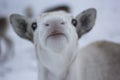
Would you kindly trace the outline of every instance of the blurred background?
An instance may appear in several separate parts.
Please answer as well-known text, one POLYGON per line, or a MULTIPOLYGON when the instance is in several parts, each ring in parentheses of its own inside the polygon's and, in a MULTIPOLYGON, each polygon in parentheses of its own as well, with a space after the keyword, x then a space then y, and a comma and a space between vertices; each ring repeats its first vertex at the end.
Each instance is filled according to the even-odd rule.
MULTIPOLYGON (((87 34, 82 37, 79 41, 79 47, 81 48, 90 43, 95 41, 102 40, 107 40, 112 41, 118 43, 120 43, 120 0, 0 0, 0 18, 2 17, 6 17, 8 20, 9 15, 15 13, 19 14, 26 15, 27 11, 28 12, 34 13, 32 14, 27 15, 28 17, 37 16, 41 14, 42 12, 51 7, 53 7, 61 5, 68 5, 71 9, 71 14, 75 16, 84 10, 90 8, 96 8, 97 10, 97 16, 96 23, 93 29, 87 34)), ((0 80, 37 80, 37 72, 36 55, 34 50, 34 46, 32 43, 17 36, 15 32, 13 30, 9 22, 8 24, 8 30, 6 33, 7 36, 11 39, 12 43, 14 46, 14 54, 12 58, 4 63, 2 62, 0 62, 0 80)), ((3 46, 4 48, 4 43, 1 43, 1 47, 3 46)))

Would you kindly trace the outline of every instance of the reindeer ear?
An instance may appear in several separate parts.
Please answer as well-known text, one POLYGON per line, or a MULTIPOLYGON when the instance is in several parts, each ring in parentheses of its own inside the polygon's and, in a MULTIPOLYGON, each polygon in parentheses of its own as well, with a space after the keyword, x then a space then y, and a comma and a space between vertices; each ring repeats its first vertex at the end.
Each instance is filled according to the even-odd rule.
POLYGON ((31 31, 30 30, 30 22, 28 22, 28 19, 23 16, 16 14, 12 14, 10 17, 10 21, 15 32, 21 37, 25 39, 27 39, 31 41, 33 41, 33 35, 31 31))
POLYGON ((96 9, 92 8, 91 8, 89 9, 88 9, 82 12, 81 14, 77 15, 76 19, 78 23, 76 27, 78 35, 78 37, 82 37, 80 36, 90 31, 94 25, 95 24, 96 16, 96 9))

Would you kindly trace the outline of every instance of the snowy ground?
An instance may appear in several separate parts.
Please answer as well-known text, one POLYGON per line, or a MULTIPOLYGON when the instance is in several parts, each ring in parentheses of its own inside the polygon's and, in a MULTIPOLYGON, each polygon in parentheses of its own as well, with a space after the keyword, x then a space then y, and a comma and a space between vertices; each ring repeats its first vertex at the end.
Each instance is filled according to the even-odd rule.
MULTIPOLYGON (((72 13, 74 16, 78 14, 80 12, 88 8, 93 7, 97 9, 97 19, 96 24, 91 32, 82 37, 79 42, 81 44, 78 46, 82 47, 90 43, 91 42, 98 40, 107 40, 116 42, 120 43, 120 4, 120 0, 42 0, 44 1, 40 0, 0 0, 0 15, 4 15, 3 14, 10 16, 9 15, 13 13, 18 13, 23 14, 23 9, 27 6, 32 5, 35 11, 35 14, 38 15, 45 9, 49 7, 52 7, 56 5, 64 4, 68 4, 72 9, 72 13)), ((0 62, 0 80, 37 80, 37 70, 36 57, 33 44, 29 42, 18 37, 11 28, 10 28, 8 32, 9 38, 10 36, 14 43, 15 53, 14 57, 9 61, 4 64, 1 64, 0 62)))

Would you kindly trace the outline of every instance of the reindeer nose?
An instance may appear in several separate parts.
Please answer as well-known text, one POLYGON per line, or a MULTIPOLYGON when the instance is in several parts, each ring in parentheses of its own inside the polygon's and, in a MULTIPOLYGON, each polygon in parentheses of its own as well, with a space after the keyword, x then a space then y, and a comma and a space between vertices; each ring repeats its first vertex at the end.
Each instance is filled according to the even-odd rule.
POLYGON ((60 19, 54 19, 47 21, 46 27, 47 26, 49 30, 51 35, 53 36, 54 35, 59 35, 63 33, 64 31, 63 27, 62 27, 65 23, 60 19))
POLYGON ((65 23, 62 19, 54 18, 56 19, 51 19, 46 22, 45 25, 47 27, 49 27, 54 28, 63 26, 65 23))
POLYGON ((61 26, 59 25, 55 25, 51 27, 52 34, 57 34, 61 32, 63 30, 61 26))
POLYGON ((56 34, 57 32, 58 31, 53 31, 52 34, 56 34))
POLYGON ((58 34, 60 32, 56 30, 55 30, 51 32, 53 33, 51 34, 58 34))

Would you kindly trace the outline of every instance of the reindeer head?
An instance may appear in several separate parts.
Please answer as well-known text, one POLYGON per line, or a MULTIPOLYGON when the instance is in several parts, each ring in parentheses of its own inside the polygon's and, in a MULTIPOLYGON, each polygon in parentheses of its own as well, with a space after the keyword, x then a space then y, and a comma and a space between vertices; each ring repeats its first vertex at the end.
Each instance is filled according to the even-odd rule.
POLYGON ((59 11, 43 13, 42 15, 38 16, 36 20, 33 21, 28 19, 25 17, 17 14, 13 14, 10 16, 10 20, 13 27, 15 31, 20 37, 24 38, 41 45, 45 47, 52 48, 52 49, 56 48, 62 50, 67 46, 73 44, 77 45, 75 44, 78 42, 78 38, 79 38, 84 34, 90 31, 94 25, 96 17, 96 10, 92 8, 90 9, 88 9, 79 14, 75 17, 71 16, 70 14, 63 11, 59 11))

